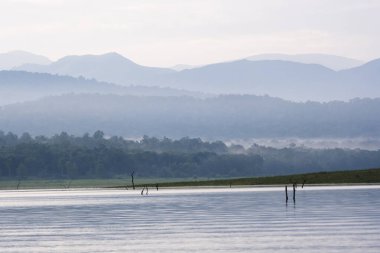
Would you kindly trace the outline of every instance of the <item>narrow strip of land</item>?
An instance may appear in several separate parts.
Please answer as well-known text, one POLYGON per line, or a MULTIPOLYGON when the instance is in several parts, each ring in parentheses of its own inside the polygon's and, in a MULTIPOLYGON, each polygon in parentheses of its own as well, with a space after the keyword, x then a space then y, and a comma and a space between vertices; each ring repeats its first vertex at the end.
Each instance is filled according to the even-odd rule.
MULTIPOLYGON (((306 185, 311 184, 380 184, 380 168, 376 169, 356 170, 345 171, 323 172, 303 174, 286 175, 280 176, 257 177, 225 179, 216 179, 210 180, 200 179, 196 180, 186 179, 152 178, 135 178, 136 187, 140 188, 147 187, 151 188, 162 187, 192 187, 203 186, 216 187, 251 186, 274 185, 281 185, 297 183, 300 187, 304 182, 306 185)), ((16 189, 58 189, 81 188, 117 188, 132 189, 131 178, 126 177, 117 179, 75 179, 71 180, 55 179, 50 180, 44 179, 24 180, 20 181, 10 180, 0 180, 0 189, 7 189, 11 190, 16 189)))
MULTIPOLYGON (((307 184, 363 184, 380 183, 380 169, 367 169, 365 170, 341 171, 300 174, 279 176, 263 177, 243 178, 212 180, 189 181, 175 182, 167 182, 158 184, 161 187, 168 187, 213 186, 223 186, 266 185, 277 185, 298 183, 298 185, 307 184)), ((151 188, 156 185, 150 184, 151 188)))

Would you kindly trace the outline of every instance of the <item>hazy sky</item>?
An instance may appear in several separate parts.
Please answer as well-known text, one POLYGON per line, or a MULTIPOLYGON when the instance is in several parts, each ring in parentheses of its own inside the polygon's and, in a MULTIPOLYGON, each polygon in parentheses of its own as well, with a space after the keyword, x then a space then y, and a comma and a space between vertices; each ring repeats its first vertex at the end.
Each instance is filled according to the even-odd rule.
POLYGON ((54 60, 67 54, 99 54, 112 51, 118 52, 140 64, 156 66, 170 66, 178 63, 193 64, 201 64, 246 57, 251 55, 265 53, 327 53, 341 55, 366 60, 380 57, 380 1, 376 0, 0 0, 0 52, 15 50, 24 50, 48 56, 54 60))

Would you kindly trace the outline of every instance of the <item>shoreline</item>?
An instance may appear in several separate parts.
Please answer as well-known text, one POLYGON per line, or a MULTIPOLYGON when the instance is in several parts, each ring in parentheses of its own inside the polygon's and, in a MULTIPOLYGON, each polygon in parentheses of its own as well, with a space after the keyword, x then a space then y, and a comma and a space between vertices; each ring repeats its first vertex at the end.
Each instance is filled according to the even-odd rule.
MULTIPOLYGON (((198 186, 194 185, 182 186, 161 186, 158 191, 163 190, 186 190, 219 189, 254 189, 277 188, 284 188, 285 185, 290 186, 292 184, 270 184, 266 185, 233 185, 231 188, 227 185, 221 185, 217 186, 213 185, 204 185, 198 186)), ((122 186, 113 186, 99 187, 95 186, 91 187, 87 186, 81 186, 68 188, 50 187, 28 187, 16 189, 11 187, 7 188, 0 188, 0 192, 3 191, 25 191, 34 190, 39 191, 43 190, 62 191, 88 190, 123 190, 127 192, 140 191, 146 186, 137 185, 135 191, 131 187, 127 189, 122 186)), ((374 187, 379 186, 380 188, 380 182, 378 183, 331 183, 309 184, 304 186, 305 189, 309 188, 322 187, 352 187, 359 186, 357 187, 374 186, 374 187)), ((149 186, 149 190, 156 193, 156 188, 153 186, 149 186)), ((300 185, 297 190, 303 189, 300 185)))
MULTIPOLYGON (((267 187, 278 187, 288 185, 297 184, 300 189, 303 183, 306 186, 332 186, 336 185, 341 186, 380 185, 380 169, 368 169, 364 170, 342 171, 320 172, 304 174, 297 174, 277 176, 257 177, 233 178, 229 179, 195 180, 191 181, 184 178, 180 179, 166 178, 138 178, 135 182, 135 188, 149 187, 153 189, 157 186, 160 188, 207 188, 241 188, 254 187, 258 188, 267 187)), ((132 185, 129 177, 123 179, 75 179, 71 180, 55 179, 49 180, 43 179, 23 180, 19 181, 13 180, 0 180, 0 190, 43 189, 60 189, 64 190, 77 188, 81 189, 86 188, 132 189, 132 185)))

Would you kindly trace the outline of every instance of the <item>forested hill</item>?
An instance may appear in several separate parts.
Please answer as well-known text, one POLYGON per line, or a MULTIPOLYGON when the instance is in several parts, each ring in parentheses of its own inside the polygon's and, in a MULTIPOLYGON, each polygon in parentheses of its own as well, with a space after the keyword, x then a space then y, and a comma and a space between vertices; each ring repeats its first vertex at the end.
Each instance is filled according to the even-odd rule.
MULTIPOLYGON (((160 68, 153 68, 139 65, 117 53, 109 53, 101 55, 68 56, 48 65, 30 65, 22 66, 16 69, 34 72, 59 74, 63 75, 80 76, 122 85, 136 85, 169 87, 177 89, 184 89, 194 91, 219 94, 253 94, 260 95, 267 94, 291 100, 299 101, 314 100, 318 101, 345 100, 357 97, 380 97, 379 87, 380 81, 378 73, 380 69, 380 60, 375 60, 359 66, 341 71, 336 71, 317 64, 307 64, 298 62, 294 58, 279 60, 270 60, 266 58, 254 61, 248 60, 242 60, 222 62, 179 71, 160 68)), ((314 58, 311 63, 320 62, 314 58)), ((336 61, 330 58, 328 62, 336 61)))
POLYGON ((77 137, 62 133, 49 138, 42 136, 32 138, 29 134, 17 135, 0 131, 0 179, 4 180, 88 178, 127 178, 134 170, 137 177, 196 178, 238 177, 295 174, 308 172, 371 168, 380 167, 380 150, 376 151, 333 149, 320 150, 300 148, 290 148, 276 149, 254 145, 247 149, 237 145, 228 146, 221 142, 206 142, 199 139, 183 138, 178 140, 150 138, 146 136, 140 141, 126 140, 120 137, 105 138, 103 132, 97 131, 92 135, 86 134, 81 137, 77 137))
POLYGON ((20 134, 27 131, 33 135, 51 135, 64 131, 79 135, 101 129, 107 134, 133 138, 145 135, 163 137, 179 138, 186 136, 213 139, 242 138, 271 138, 286 137, 315 138, 325 137, 333 138, 372 137, 380 138, 380 99, 354 99, 348 102, 334 102, 322 103, 314 102, 298 103, 265 96, 241 95, 229 95, 203 99, 199 99, 192 97, 146 97, 88 94, 90 95, 68 95, 47 98, 32 102, 5 106, 0 110, 0 125, 3 131, 10 131, 20 134))
POLYGON ((92 79, 86 79, 80 76, 75 78, 70 76, 55 75, 44 73, 33 73, 21 71, 0 71, 0 106, 8 104, 34 100, 42 98, 47 96, 67 94, 109 94, 147 96, 181 96, 185 95, 192 96, 201 96, 204 94, 170 88, 166 88, 139 86, 135 86, 131 85, 127 86, 121 86, 106 82, 102 82, 92 79))

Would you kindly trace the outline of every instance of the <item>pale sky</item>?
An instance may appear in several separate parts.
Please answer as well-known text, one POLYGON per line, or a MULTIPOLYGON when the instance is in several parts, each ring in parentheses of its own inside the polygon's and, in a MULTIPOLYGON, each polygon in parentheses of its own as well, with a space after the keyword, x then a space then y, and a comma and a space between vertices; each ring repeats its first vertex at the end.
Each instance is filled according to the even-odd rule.
POLYGON ((323 53, 340 55, 364 60, 368 60, 380 57, 380 0, 0 0, 0 52, 23 50, 46 56, 54 60, 66 55, 80 54, 100 54, 108 52, 118 52, 140 64, 154 66, 171 66, 177 64, 191 64, 195 65, 244 58, 252 55, 266 53, 323 53))

